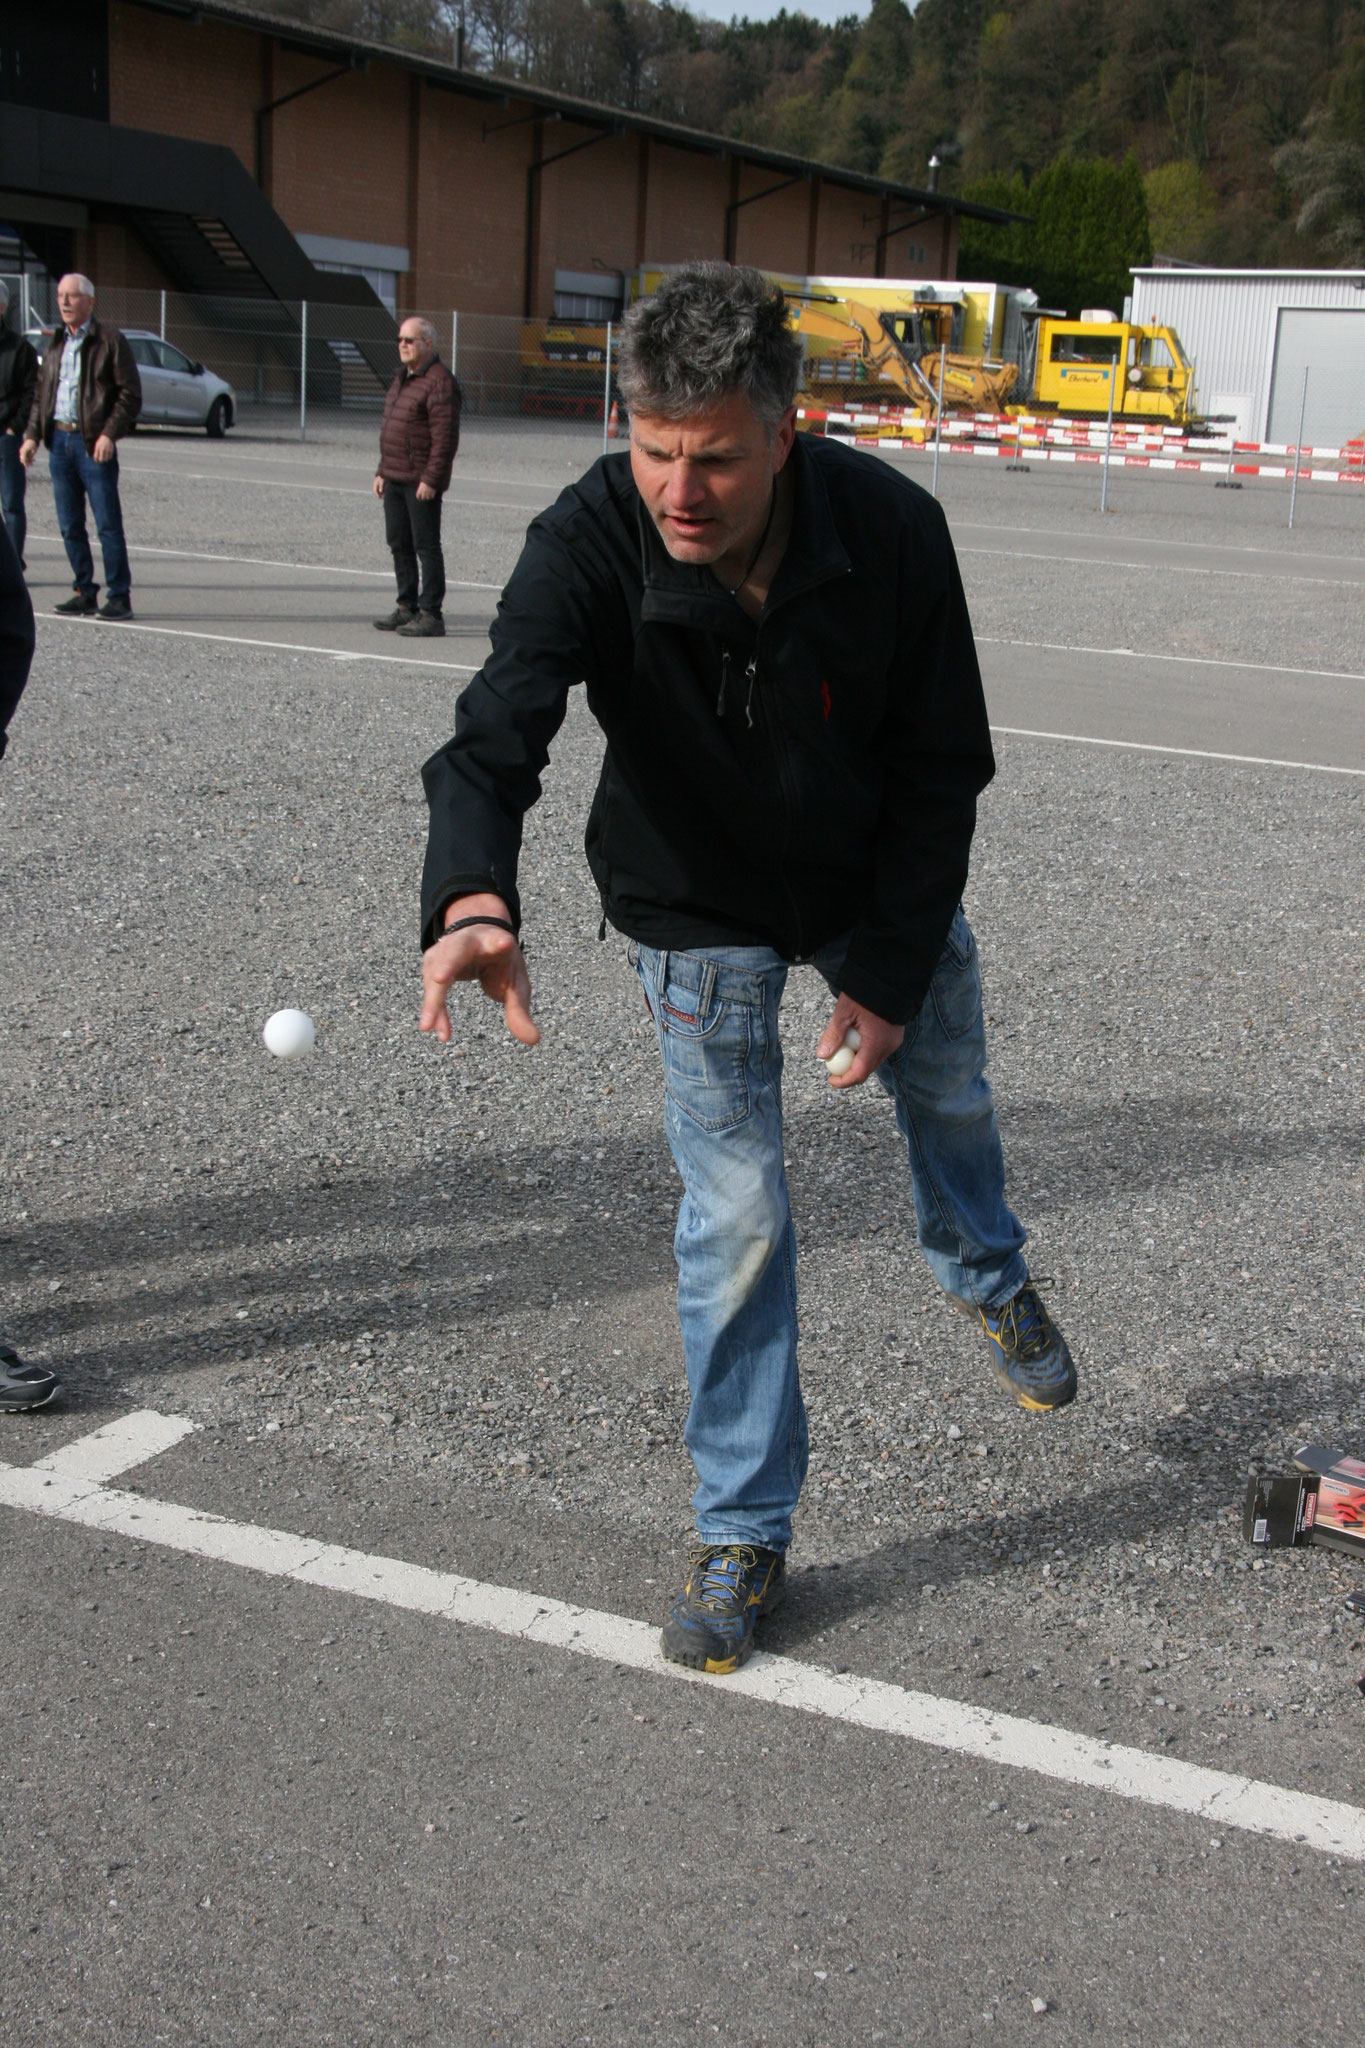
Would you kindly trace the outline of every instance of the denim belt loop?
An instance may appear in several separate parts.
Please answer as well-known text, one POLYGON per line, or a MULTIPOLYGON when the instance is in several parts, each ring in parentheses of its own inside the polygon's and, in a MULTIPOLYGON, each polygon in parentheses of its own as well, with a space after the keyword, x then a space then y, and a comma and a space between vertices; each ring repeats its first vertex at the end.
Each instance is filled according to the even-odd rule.
POLYGON ((709 1010, 717 976, 717 968, 714 962, 708 961, 703 964, 702 978, 697 997, 697 1013, 699 1018, 704 1018, 709 1010))
POLYGON ((668 948, 658 950, 655 956, 654 979, 655 987, 661 998, 667 986, 670 955, 668 948))

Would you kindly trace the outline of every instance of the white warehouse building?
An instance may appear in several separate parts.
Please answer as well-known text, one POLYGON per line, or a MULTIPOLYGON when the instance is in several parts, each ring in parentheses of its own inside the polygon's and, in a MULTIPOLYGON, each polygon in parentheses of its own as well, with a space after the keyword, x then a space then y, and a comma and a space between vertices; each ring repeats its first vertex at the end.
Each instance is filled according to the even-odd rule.
POLYGON ((1155 266, 1133 270, 1132 320, 1173 326, 1195 368, 1198 403, 1204 414, 1233 416, 1238 439, 1284 444, 1296 442, 1303 407, 1303 444, 1328 448, 1365 435, 1365 270, 1277 271, 1155 266))

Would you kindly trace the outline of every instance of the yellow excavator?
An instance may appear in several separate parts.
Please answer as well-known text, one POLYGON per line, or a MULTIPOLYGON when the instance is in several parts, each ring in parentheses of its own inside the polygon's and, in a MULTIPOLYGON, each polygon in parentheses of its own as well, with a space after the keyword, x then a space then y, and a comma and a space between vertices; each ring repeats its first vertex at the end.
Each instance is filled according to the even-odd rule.
POLYGON ((792 328, 808 342, 804 399, 813 404, 893 403, 933 419, 938 412, 940 371, 944 410, 1003 412, 1018 379, 1018 366, 961 350, 964 308, 954 301, 921 302, 902 308, 879 307, 852 299, 812 295, 790 295, 792 328))

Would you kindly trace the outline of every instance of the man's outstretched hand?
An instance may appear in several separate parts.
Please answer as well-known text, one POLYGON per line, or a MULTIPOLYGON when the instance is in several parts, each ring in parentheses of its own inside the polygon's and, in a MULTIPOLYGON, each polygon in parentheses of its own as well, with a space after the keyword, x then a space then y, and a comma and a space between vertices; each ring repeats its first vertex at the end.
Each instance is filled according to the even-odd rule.
POLYGON ((830 1076, 829 1085, 836 1090, 852 1088, 867 1080, 902 1045, 906 1027, 887 1022, 841 992, 831 1017, 817 1045, 817 1057, 827 1060, 841 1047, 850 1028, 858 1030, 861 1042, 848 1071, 840 1077, 830 1076))
MULTIPOLYGON (((488 998, 503 1005, 509 1034, 525 1045, 537 1045, 541 1035, 530 1014, 531 987, 523 955, 515 936, 492 925, 475 925, 442 938, 423 955, 424 994, 419 1029, 434 1033, 440 1042, 448 1044, 453 1034, 446 1001, 455 982, 478 980, 488 998)), ((447 927, 468 917, 489 916, 511 921, 507 904, 493 894, 461 898, 446 907, 444 922, 447 927)))

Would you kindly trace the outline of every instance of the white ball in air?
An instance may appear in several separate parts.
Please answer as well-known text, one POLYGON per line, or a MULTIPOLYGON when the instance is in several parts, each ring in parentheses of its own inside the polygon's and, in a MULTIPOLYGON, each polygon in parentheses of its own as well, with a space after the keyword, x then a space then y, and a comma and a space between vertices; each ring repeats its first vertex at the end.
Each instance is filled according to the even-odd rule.
POLYGON ((856 1028, 850 1028, 846 1035, 843 1043, 837 1051, 825 1061, 828 1074, 831 1078, 841 1077, 849 1071, 861 1043, 860 1035, 856 1028))
POLYGON ((290 1059, 299 1057, 311 1050, 315 1040, 315 1028, 310 1016, 296 1008, 286 1008, 273 1013, 266 1022, 263 1031, 264 1042, 269 1052, 279 1058, 290 1059))

